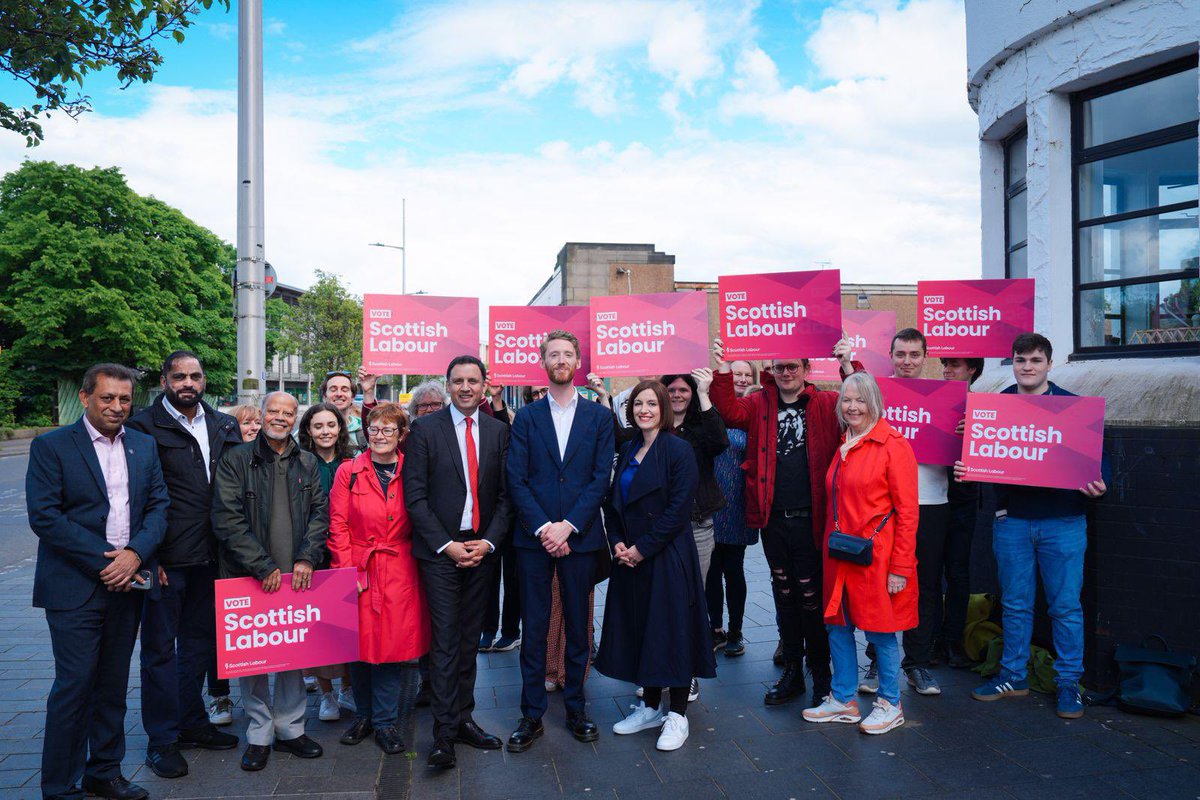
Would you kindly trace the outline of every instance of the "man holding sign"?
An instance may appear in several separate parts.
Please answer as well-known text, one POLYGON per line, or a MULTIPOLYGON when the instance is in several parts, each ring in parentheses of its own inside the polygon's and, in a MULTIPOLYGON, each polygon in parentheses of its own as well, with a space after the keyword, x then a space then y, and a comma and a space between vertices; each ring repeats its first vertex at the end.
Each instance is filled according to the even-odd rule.
MULTIPOLYGON (((987 701, 1028 694, 1027 666, 1033 626, 1033 611, 1037 580, 1036 571, 1040 571, 1053 627, 1053 639, 1056 652, 1057 714, 1064 719, 1080 718, 1084 713, 1078 683, 1082 673, 1083 641, 1083 616, 1080 598, 1087 537, 1086 513, 1088 502, 1105 494, 1107 487, 1103 473, 1077 490, 996 484, 997 508, 993 531, 993 546, 1002 592, 1004 647, 1000 673, 971 692, 976 700, 987 701)), ((1040 334, 1028 333, 1018 336, 1013 343, 1013 370, 1016 384, 1003 390, 1003 394, 1075 396, 1047 379, 1052 363, 1052 343, 1040 334)), ((961 460, 954 465, 955 480, 964 480, 968 470, 961 460)))

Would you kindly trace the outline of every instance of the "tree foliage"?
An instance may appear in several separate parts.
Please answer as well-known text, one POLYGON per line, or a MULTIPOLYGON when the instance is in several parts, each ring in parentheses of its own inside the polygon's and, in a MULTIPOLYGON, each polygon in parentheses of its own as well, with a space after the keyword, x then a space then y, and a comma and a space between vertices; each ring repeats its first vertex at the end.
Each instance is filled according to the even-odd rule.
POLYGON ((300 354, 307 370, 319 382, 328 370, 354 370, 361 363, 362 345, 362 300, 348 291, 336 274, 316 270, 317 281, 300 299, 297 306, 288 308, 281 321, 281 334, 277 343, 280 352, 300 354))
POLYGON ((78 91, 88 73, 114 67, 123 89, 136 81, 144 83, 151 81, 164 59, 157 46, 168 37, 181 44, 197 13, 216 4, 229 10, 229 0, 0 0, 0 69, 31 88, 36 101, 20 109, 0 101, 0 126, 24 136, 29 147, 44 139, 40 119, 55 110, 74 118, 90 110, 90 99, 78 91))
POLYGON ((116 168, 88 169, 49 162, 28 162, 0 180, 0 343, 9 371, 33 382, 79 377, 86 367, 99 361, 111 361, 156 372, 165 354, 182 347, 196 352, 206 367, 210 392, 228 392, 236 366, 236 341, 230 277, 236 260, 235 249, 164 202, 134 193, 116 168))

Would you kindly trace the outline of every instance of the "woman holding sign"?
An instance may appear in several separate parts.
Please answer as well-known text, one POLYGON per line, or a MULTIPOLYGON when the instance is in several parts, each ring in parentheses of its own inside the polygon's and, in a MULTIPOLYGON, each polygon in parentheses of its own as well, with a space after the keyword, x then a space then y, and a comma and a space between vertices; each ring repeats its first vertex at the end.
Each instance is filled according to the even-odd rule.
POLYGON ((354 567, 358 570, 360 661, 351 665, 357 718, 339 741, 353 746, 373 732, 378 746, 387 754, 401 753, 404 747, 397 724, 402 662, 425 655, 430 645, 429 617, 418 579, 417 564, 411 553, 412 527, 405 507, 403 489, 399 476, 403 458, 398 447, 407 427, 407 418, 400 405, 384 402, 369 412, 366 429, 370 449, 338 468, 330 499, 330 532, 328 542, 334 568, 354 567))
POLYGON ((607 533, 614 560, 596 669, 607 676, 644 687, 644 699, 628 717, 612 726, 615 734, 629 734, 660 727, 657 749, 666 751, 679 749, 690 735, 686 715, 690 684, 694 677, 716 677, 698 555, 690 524, 699 475, 692 446, 672 433, 673 422, 667 388, 657 381, 642 381, 633 390, 626 417, 639 434, 620 450, 606 507, 607 533), (670 687, 667 713, 660 707, 665 687, 670 687))
POLYGON ((900 698, 900 657, 896 633, 913 628, 918 621, 915 546, 918 520, 917 463, 909 443, 883 419, 883 401, 877 382, 861 371, 846 377, 842 386, 836 412, 844 431, 842 442, 826 477, 828 504, 825 529, 824 566, 824 615, 828 628, 833 670, 832 691, 821 704, 802 713, 807 722, 858 723, 862 733, 883 734, 904 723, 900 698), (875 647, 880 684, 872 713, 863 721, 856 699, 858 662, 854 628, 860 628, 875 647))

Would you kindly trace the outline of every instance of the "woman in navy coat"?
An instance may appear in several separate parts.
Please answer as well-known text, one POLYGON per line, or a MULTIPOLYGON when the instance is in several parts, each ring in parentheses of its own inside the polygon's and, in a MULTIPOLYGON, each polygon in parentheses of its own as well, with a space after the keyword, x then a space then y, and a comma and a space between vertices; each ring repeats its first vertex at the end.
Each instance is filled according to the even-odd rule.
POLYGON ((627 734, 662 727, 657 746, 659 750, 676 750, 688 739, 687 700, 691 678, 716 676, 702 579, 690 516, 698 481, 698 469, 692 446, 670 432, 673 420, 666 388, 658 381, 643 381, 634 388, 626 412, 630 424, 642 434, 625 445, 619 455, 604 519, 615 562, 608 589, 602 637, 595 668, 607 676, 645 687, 643 700, 627 718, 613 725, 614 734, 627 734), (663 688, 670 687, 669 712, 661 708, 663 688))

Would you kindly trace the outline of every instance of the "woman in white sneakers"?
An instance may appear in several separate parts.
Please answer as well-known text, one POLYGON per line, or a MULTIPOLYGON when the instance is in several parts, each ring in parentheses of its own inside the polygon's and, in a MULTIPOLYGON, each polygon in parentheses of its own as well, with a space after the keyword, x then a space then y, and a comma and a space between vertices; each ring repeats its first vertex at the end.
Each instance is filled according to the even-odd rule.
POLYGON ((816 723, 858 723, 862 733, 883 734, 904 723, 900 697, 900 656, 896 633, 915 627, 918 621, 915 545, 918 520, 917 463, 909 443, 883 419, 883 401, 876 381, 861 371, 844 379, 836 412, 844 429, 843 442, 826 476, 828 503, 824 553, 824 617, 828 628, 833 671, 832 690, 819 706, 803 711, 805 720, 816 723), (857 705, 858 660, 854 634, 857 627, 875 647, 880 685, 872 712, 864 721, 857 705))

